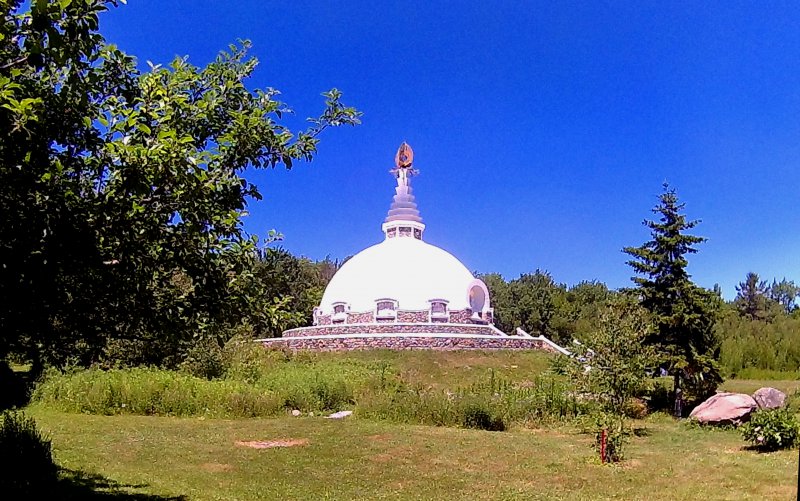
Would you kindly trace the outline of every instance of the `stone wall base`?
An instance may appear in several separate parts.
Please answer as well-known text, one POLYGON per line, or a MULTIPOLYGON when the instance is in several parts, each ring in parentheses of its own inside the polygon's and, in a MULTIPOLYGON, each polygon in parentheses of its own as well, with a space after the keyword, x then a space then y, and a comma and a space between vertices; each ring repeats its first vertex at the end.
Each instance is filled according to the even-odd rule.
POLYGON ((348 324, 304 327, 287 330, 283 334, 283 338, 305 337, 312 336, 327 336, 340 335, 344 336, 359 335, 407 335, 412 336, 420 334, 481 335, 506 337, 505 333, 500 331, 492 325, 439 323, 402 323, 388 322, 382 323, 348 324))
POLYGON ((540 338, 516 336, 468 335, 450 335, 432 334, 430 335, 340 335, 288 337, 259 340, 266 347, 276 349, 288 349, 294 351, 343 351, 377 349, 406 350, 439 350, 443 351, 464 350, 528 350, 535 349, 555 353, 560 352, 552 344, 540 338))

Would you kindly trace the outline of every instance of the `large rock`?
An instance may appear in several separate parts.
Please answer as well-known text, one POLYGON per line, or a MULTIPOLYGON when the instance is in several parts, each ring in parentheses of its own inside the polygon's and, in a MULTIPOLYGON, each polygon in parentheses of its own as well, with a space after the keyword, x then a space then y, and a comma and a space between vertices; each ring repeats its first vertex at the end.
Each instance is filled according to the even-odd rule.
POLYGON ((739 424, 748 420, 750 415, 758 406, 755 400, 749 395, 736 393, 718 393, 705 401, 693 410, 689 419, 693 419, 703 424, 714 424, 718 425, 731 424, 739 424))
POLYGON ((762 387, 753 394, 753 398, 756 402, 759 408, 764 409, 774 409, 784 407, 786 399, 786 394, 774 388, 768 387, 762 387))

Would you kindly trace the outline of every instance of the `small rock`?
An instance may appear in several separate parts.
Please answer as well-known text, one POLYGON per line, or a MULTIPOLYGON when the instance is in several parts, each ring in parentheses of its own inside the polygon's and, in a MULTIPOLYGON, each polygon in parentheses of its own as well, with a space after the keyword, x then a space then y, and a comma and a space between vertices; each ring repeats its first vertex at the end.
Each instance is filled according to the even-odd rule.
POLYGON ((329 419, 341 419, 349 416, 353 414, 353 411, 338 411, 326 417, 329 419))
POLYGON ((291 411, 292 416, 297 417, 299 417, 301 415, 301 411, 295 409, 291 411))
POLYGON ((782 408, 785 404, 786 398, 786 394, 774 388, 768 387, 762 387, 753 394, 753 398, 761 409, 771 409, 782 408))
POLYGON ((690 418, 695 420, 702 424, 714 424, 718 425, 731 424, 737 425, 748 420, 752 412, 759 407, 754 399, 748 395, 736 393, 718 393, 705 401, 694 409, 690 414, 690 418))

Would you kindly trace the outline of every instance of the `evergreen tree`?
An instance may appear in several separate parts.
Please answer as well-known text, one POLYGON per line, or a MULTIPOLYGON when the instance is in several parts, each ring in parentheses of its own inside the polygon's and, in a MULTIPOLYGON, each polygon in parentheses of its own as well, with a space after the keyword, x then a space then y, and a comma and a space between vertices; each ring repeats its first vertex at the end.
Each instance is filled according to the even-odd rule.
POLYGON ((796 301, 799 296, 800 298, 800 288, 792 281, 784 278, 779 282, 774 280, 768 291, 768 295, 771 300, 781 305, 786 314, 790 314, 797 308, 796 301))
POLYGON ((697 252, 696 245, 705 241, 704 237, 687 234, 700 220, 688 220, 683 213, 685 204, 679 202, 676 192, 665 183, 664 190, 653 212, 659 216, 658 220, 645 220, 643 224, 650 229, 652 239, 639 247, 627 247, 622 250, 633 258, 627 262, 637 274, 631 279, 636 283, 641 305, 651 313, 656 328, 646 341, 657 348, 662 362, 674 378, 675 389, 676 415, 681 414, 682 382, 688 382, 694 396, 701 397, 713 391, 720 381, 716 360, 719 352, 718 343, 713 329, 720 300, 713 292, 696 286, 687 271, 687 256, 697 252))
POLYGON ((734 303, 741 315, 751 320, 764 320, 768 317, 769 309, 769 300, 767 296, 768 289, 766 281, 760 280, 759 275, 753 272, 748 272, 745 279, 736 286, 737 296, 734 303))

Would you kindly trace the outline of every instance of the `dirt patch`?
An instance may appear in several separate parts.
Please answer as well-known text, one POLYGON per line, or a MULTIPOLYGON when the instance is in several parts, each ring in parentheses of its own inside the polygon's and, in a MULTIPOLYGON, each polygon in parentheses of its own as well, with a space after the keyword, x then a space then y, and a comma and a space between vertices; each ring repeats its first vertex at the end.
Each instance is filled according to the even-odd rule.
POLYGON ((405 446, 393 447, 380 453, 373 455, 370 459, 375 462, 379 463, 396 462, 402 464, 409 464, 414 463, 418 460, 418 456, 415 452, 413 448, 405 446))
POLYGON ((629 470, 638 468, 642 466, 642 462, 640 460, 636 459, 629 459, 631 460, 626 460, 621 462, 621 465, 622 469, 629 470))
POLYGON ((396 458, 392 455, 387 453, 382 453, 384 454, 378 454, 371 457, 372 460, 379 463, 386 463, 391 461, 395 459, 396 458))
POLYGON ((308 439, 276 439, 278 440, 262 441, 236 441, 235 445, 240 446, 258 449, 276 448, 300 446, 304 446, 309 444, 308 439))
POLYGON ((233 466, 229 464, 217 463, 205 463, 201 465, 200 464, 200 468, 208 472, 215 473, 228 472, 233 470, 233 466))
POLYGON ((385 442, 391 440, 392 436, 388 434, 374 434, 376 435, 371 435, 367 437, 369 439, 373 441, 381 442, 385 442))

